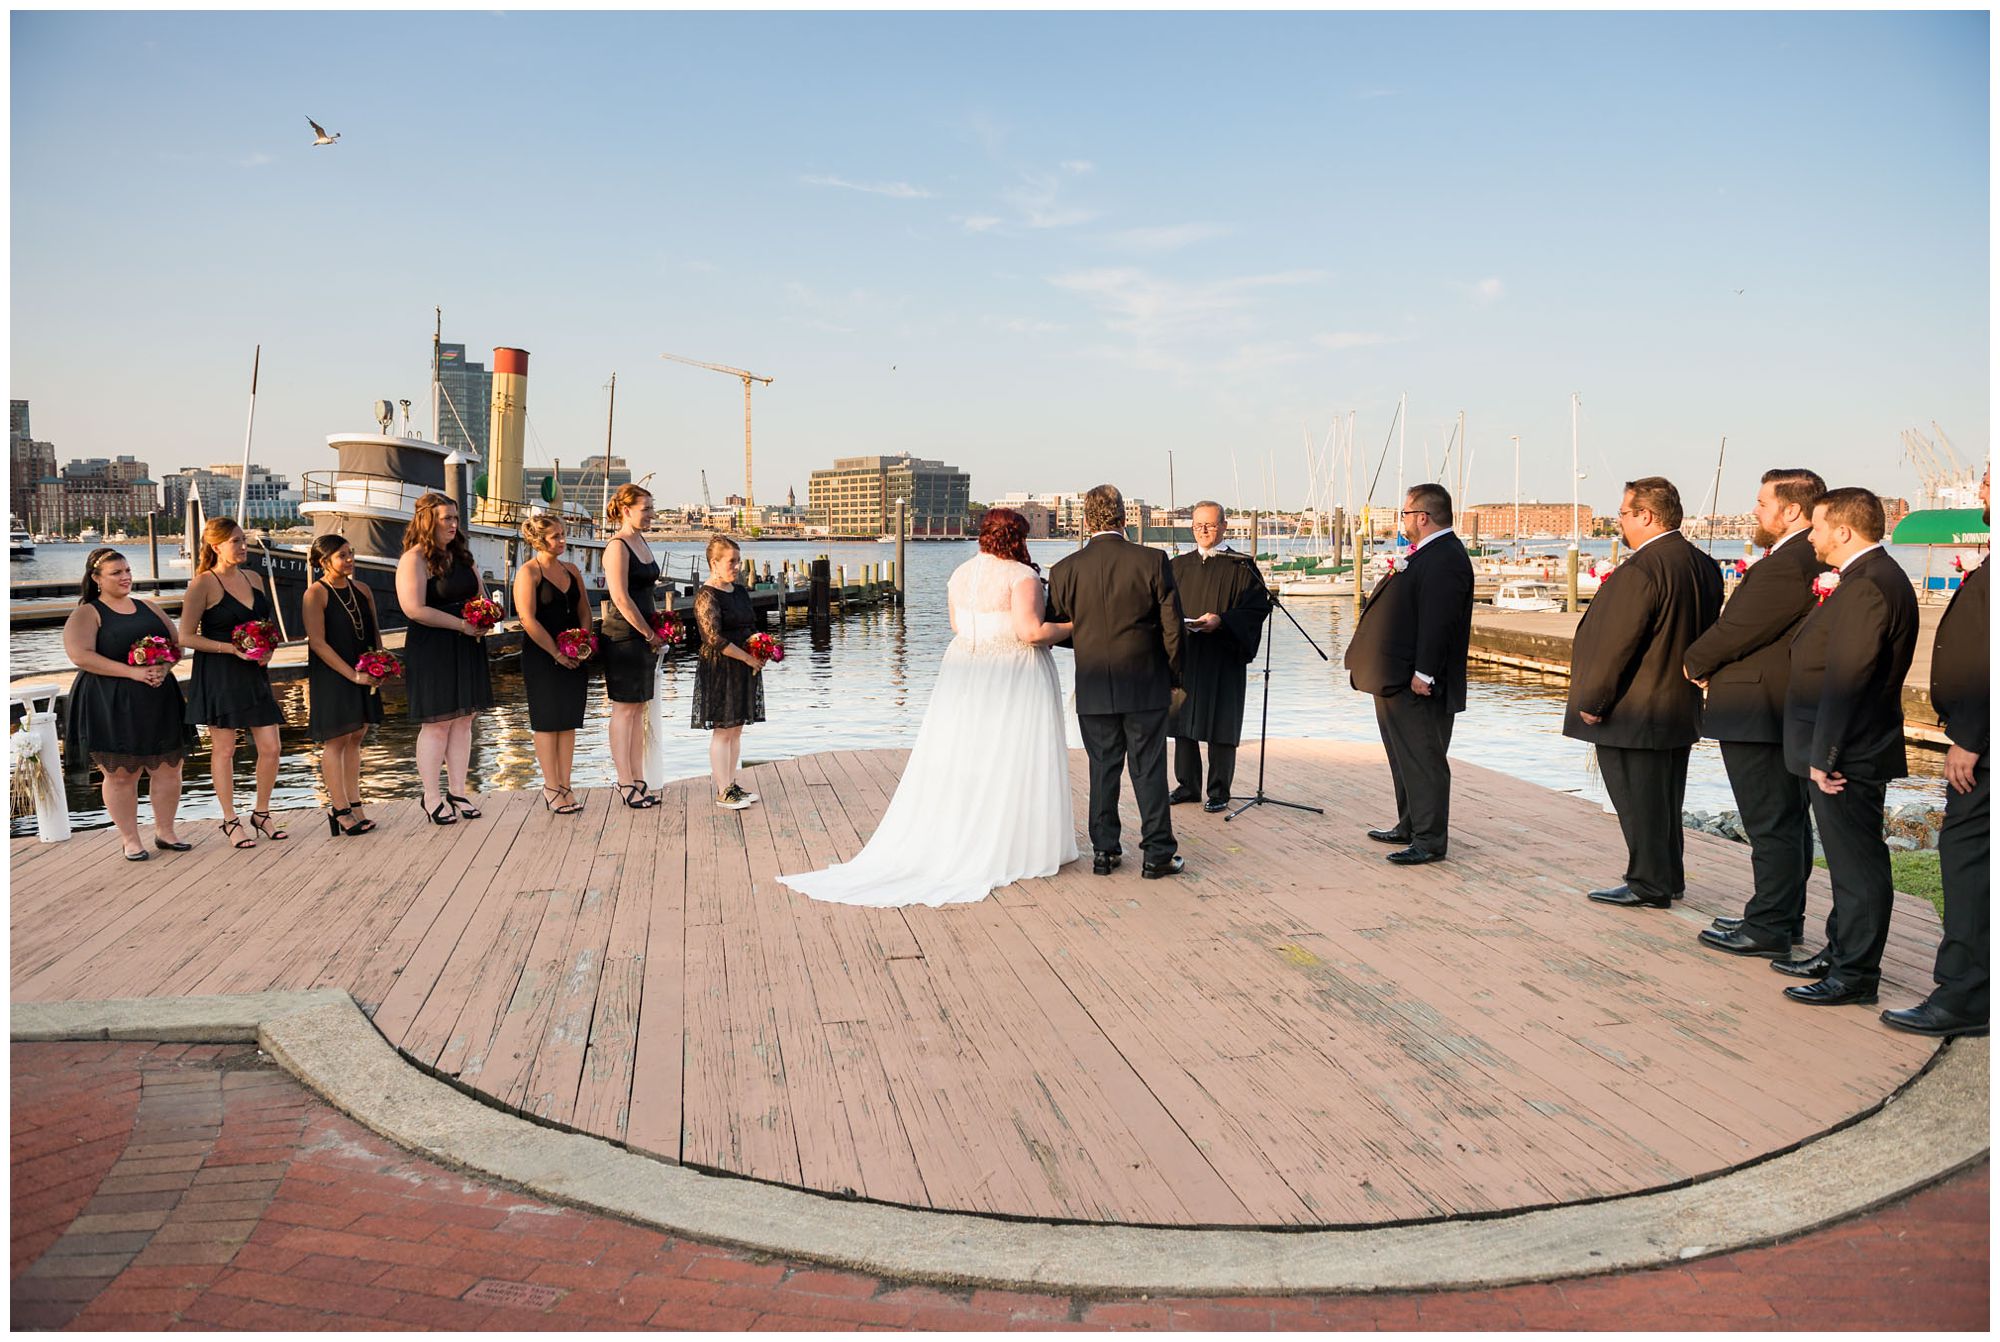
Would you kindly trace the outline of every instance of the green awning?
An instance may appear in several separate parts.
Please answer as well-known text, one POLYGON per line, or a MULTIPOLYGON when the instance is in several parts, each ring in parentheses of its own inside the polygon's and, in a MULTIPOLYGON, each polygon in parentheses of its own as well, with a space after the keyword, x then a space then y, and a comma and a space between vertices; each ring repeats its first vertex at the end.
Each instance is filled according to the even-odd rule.
POLYGON ((1896 525, 1891 540, 1896 544, 1929 545, 1984 545, 1990 542, 1990 528, 1982 518, 1982 510, 1976 508, 1919 510, 1909 513, 1896 525))

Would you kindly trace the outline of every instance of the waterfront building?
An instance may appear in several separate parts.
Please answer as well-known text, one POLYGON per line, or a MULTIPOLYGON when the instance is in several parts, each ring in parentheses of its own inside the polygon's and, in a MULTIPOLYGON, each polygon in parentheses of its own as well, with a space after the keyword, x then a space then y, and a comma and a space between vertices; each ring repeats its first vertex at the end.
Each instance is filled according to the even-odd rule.
POLYGON ((17 399, 10 402, 10 451, 9 500, 10 515, 24 524, 46 527, 52 523, 43 521, 38 510, 37 491, 39 482, 57 476, 53 443, 32 439, 28 399, 17 399))
MULTIPOLYGON (((220 463, 202 467, 185 467, 167 475, 162 482, 165 512, 177 519, 184 514, 190 492, 200 498, 204 516, 236 516, 243 471, 241 463, 220 463)), ((287 477, 252 464, 247 489, 242 489, 244 517, 237 519, 247 525, 278 527, 293 525, 298 519, 301 493, 293 488, 287 477)))
POLYGON ((450 451, 469 447, 483 463, 488 457, 492 374, 482 363, 466 360, 466 345, 442 343, 438 347, 438 378, 442 392, 439 408, 438 442, 450 451))
POLYGON ((833 537, 873 537, 888 532, 894 524, 896 502, 907 503, 911 537, 927 539, 970 536, 970 476, 942 462, 897 455, 838 458, 830 469, 812 471, 807 495, 810 521, 833 537))
MULTIPOLYGON (((601 455, 584 458, 578 465, 562 465, 558 474, 552 466, 524 465, 522 469, 523 495, 529 501, 546 500, 545 485, 552 475, 556 475, 563 501, 583 507, 594 516, 599 514, 607 489, 606 459, 601 455)), ((613 492, 633 479, 630 468, 623 456, 612 455, 609 460, 608 491, 613 492)))
POLYGON ((36 480, 34 512, 40 525, 62 532, 110 519, 114 523, 143 518, 157 507, 157 488, 145 464, 126 454, 113 459, 95 458, 72 460, 58 473, 36 480))
MULTIPOLYGON (((1594 535, 1600 520, 1588 505, 1577 505, 1573 515, 1572 504, 1523 500, 1518 506, 1520 536, 1525 537, 1569 537, 1574 526, 1585 536, 1594 535)), ((1489 539, 1515 537, 1516 504, 1509 502, 1479 503, 1463 510, 1455 528, 1463 533, 1489 539)))

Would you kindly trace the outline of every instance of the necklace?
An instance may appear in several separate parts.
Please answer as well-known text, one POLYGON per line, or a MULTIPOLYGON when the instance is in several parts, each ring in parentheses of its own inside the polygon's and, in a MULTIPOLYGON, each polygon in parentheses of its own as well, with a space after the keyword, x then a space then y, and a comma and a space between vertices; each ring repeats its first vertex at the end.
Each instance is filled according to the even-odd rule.
POLYGON ((358 598, 351 590, 351 584, 344 588, 337 588, 322 578, 322 581, 336 596, 349 618, 357 637, 364 645, 368 642, 365 623, 358 598))

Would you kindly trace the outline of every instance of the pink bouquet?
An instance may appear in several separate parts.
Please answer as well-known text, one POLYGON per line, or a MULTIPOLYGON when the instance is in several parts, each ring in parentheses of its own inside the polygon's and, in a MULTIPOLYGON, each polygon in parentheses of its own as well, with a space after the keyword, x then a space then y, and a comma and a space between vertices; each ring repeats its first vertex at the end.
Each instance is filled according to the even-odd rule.
POLYGON ((403 666, 395 656, 383 650, 377 649, 363 652, 355 661, 356 670, 375 679, 399 678, 403 673, 403 666))
POLYGON ((595 655, 598 645, 597 636, 589 629, 578 627, 559 633, 555 640, 558 651, 564 656, 581 662, 589 659, 595 655))
POLYGON ((142 638, 134 643, 128 653, 127 662, 131 666, 174 665, 179 659, 179 650, 173 642, 164 636, 155 635, 142 638))
POLYGON ((782 662, 784 653, 782 644, 770 635, 765 633, 752 634, 745 647, 751 654, 772 663, 782 662))
POLYGON ((236 626, 231 633, 231 642, 240 653, 259 663, 268 662, 274 652, 279 640, 278 629, 272 621, 254 620, 236 626))
POLYGON ((669 646, 678 646, 684 639, 684 629, 678 615, 670 609, 654 613, 652 617, 652 627, 656 637, 669 646))
POLYGON ((476 597, 466 602, 462 612, 462 618, 476 629, 487 631, 495 627, 504 616, 504 612, 498 604, 484 597, 476 597))

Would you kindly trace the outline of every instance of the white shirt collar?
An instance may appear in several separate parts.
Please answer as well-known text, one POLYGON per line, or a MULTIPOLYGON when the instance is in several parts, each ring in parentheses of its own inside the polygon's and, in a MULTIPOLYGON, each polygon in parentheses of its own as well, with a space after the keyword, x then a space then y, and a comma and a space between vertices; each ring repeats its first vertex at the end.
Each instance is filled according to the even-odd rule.
POLYGON ((1785 544, 1797 537, 1808 534, 1810 527, 1801 527, 1777 539, 1769 548, 1767 555, 1774 554, 1785 544))
POLYGON ((1412 547, 1412 554, 1442 536, 1452 534, 1454 529, 1448 526, 1429 534, 1412 547))
POLYGON ((1873 551, 1884 549, 1882 543, 1878 542, 1869 545, 1852 556, 1842 565, 1839 571, 1844 575, 1860 559, 1873 551))
POLYGON ((1679 528, 1674 528, 1648 539, 1632 549, 1634 554, 1658 540, 1662 539, 1666 536, 1679 534, 1679 528))
POLYGON ((1212 548, 1205 548, 1197 546, 1198 553, 1204 560, 1229 550, 1229 546, 1225 541, 1212 548))
POLYGON ((1093 540, 1101 536, 1116 536, 1122 539, 1125 535, 1123 529, 1117 529, 1113 530, 1106 530, 1094 532, 1087 539, 1093 540))

